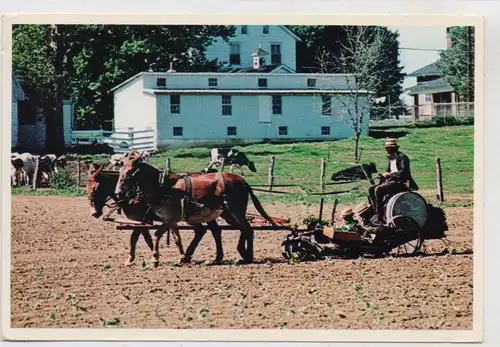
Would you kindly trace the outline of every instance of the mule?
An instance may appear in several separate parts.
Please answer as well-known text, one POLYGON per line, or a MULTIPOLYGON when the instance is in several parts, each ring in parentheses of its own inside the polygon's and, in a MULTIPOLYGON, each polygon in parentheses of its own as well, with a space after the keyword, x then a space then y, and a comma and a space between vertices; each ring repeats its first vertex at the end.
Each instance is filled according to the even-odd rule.
MULTIPOLYGON (((91 164, 88 173, 87 193, 90 201, 90 214, 95 218, 99 218, 103 213, 103 209, 107 201, 113 199, 117 205, 128 219, 135 221, 143 221, 145 216, 148 212, 148 207, 145 201, 140 199, 131 200, 129 199, 120 200, 115 197, 114 192, 118 179, 119 173, 115 171, 104 171, 102 166, 95 164, 91 164)), ((155 232, 155 241, 154 243, 147 229, 143 228, 134 228, 130 240, 130 255, 126 265, 132 265, 135 259, 136 245, 141 234, 142 234, 146 242, 153 253, 153 263, 158 263, 158 256, 155 252, 159 246, 155 243, 168 229, 167 225, 162 227, 155 232)), ((184 252, 180 235, 177 229, 172 231, 175 243, 182 255, 181 262, 186 263, 190 262, 195 251, 200 241, 206 233, 206 228, 200 224, 193 227, 195 235, 188 247, 185 253, 184 252)), ((222 261, 224 256, 222 244, 221 230, 216 221, 211 221, 207 223, 213 235, 216 245, 216 257, 214 262, 218 263, 222 261)), ((173 182, 183 174, 171 173, 168 177, 168 182, 173 182)), ((153 220, 162 221, 158 218, 153 216, 153 220)))
POLYGON ((277 226, 264 210, 248 183, 240 176, 229 173, 210 173, 193 176, 188 175, 177 180, 171 185, 161 184, 163 172, 149 164, 141 161, 141 155, 135 156, 133 152, 125 159, 115 191, 115 195, 120 198, 137 193, 136 189, 144 196, 157 217, 172 229, 177 229, 177 223, 183 220, 192 225, 209 222, 221 217, 231 225, 237 228, 241 231, 237 249, 244 262, 249 263, 253 262, 253 246, 254 232, 246 218, 249 195, 258 212, 272 225, 277 226))

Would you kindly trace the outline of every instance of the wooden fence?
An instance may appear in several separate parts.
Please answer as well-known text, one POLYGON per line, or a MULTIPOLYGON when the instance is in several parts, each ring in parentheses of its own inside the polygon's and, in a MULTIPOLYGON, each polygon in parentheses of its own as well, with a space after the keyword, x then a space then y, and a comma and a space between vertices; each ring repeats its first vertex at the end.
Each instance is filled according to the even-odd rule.
POLYGON ((71 144, 76 146, 81 145, 89 145, 93 143, 106 144, 113 148, 115 153, 127 153, 131 147, 132 148, 137 150, 153 152, 157 151, 157 146, 156 133, 154 129, 136 130, 132 128, 125 129, 118 129, 114 131, 96 130, 75 130, 71 132, 71 144))

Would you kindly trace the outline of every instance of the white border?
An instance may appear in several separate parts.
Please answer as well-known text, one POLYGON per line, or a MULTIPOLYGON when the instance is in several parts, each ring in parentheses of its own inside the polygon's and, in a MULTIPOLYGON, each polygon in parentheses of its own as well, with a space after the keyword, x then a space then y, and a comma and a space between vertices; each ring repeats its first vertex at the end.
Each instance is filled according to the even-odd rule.
MULTIPOLYGON (((484 96, 483 78, 484 74, 484 65, 480 64, 484 59, 482 36, 483 30, 481 17, 445 17, 430 15, 389 17, 385 16, 315 16, 315 18, 298 15, 282 16, 257 14, 252 16, 245 16, 230 14, 209 17, 191 14, 186 16, 152 15, 145 20, 142 14, 140 21, 137 15, 121 15, 119 19, 108 15, 60 15, 41 17, 39 13, 25 17, 18 16, 6 18, 6 25, 10 20, 28 23, 35 23, 56 21, 60 23, 124 23, 130 24, 141 23, 161 24, 167 21, 171 24, 186 24, 202 22, 206 24, 313 24, 317 24, 317 18, 337 24, 409 26, 413 25, 424 26, 468 25, 478 25, 476 37, 476 99, 478 116, 475 127, 475 216, 474 225, 475 229, 474 238, 474 328, 472 332, 462 331, 373 331, 277 330, 231 330, 190 330, 186 331, 125 329, 121 330, 85 329, 3 329, 3 336, 26 340, 50 338, 55 340, 66 339, 76 340, 101 339, 105 337, 112 340, 161 340, 166 338, 165 333, 169 333, 168 339, 177 340, 193 340, 232 341, 238 340, 259 341, 403 341, 410 339, 414 341, 475 341, 482 339, 481 329, 483 318, 480 309, 483 303, 483 268, 482 264, 483 232, 482 206, 484 201, 484 181, 480 178, 484 172, 484 120, 482 116, 484 96), (414 24, 417 19, 420 23, 414 24)), ((2 201, 2 231, 3 258, 2 265, 3 278, 2 285, 2 323, 4 323, 4 313, 9 307, 9 296, 4 289, 8 290, 10 275, 10 250, 5 246, 10 244, 10 234, 4 231, 10 230, 10 194, 4 194, 2 201)), ((10 31, 3 23, 2 28, 2 65, 3 89, 2 100, 10 100, 10 31)), ((10 129, 10 102, 2 103, 2 129, 10 129)), ((2 152, 7 158, 10 145, 10 130, 7 136, 2 136, 2 152)), ((2 172, 3 182, 8 182, 8 167, 2 164, 5 168, 2 172)), ((6 320, 10 321, 9 313, 6 320)))

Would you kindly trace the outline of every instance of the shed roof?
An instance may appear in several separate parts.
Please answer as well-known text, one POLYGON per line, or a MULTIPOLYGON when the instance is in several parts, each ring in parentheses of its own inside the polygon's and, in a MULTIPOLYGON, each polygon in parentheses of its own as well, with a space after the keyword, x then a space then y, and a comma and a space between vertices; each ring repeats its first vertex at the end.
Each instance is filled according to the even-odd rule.
POLYGON ((433 76, 441 76, 443 75, 441 71, 439 69, 437 65, 437 62, 434 62, 423 67, 407 75, 407 76, 412 77, 433 76))
POLYGON ((453 92, 454 90, 452 86, 446 81, 442 77, 434 80, 425 82, 421 82, 416 85, 409 88, 405 90, 405 93, 409 95, 415 95, 427 93, 434 93, 453 92))

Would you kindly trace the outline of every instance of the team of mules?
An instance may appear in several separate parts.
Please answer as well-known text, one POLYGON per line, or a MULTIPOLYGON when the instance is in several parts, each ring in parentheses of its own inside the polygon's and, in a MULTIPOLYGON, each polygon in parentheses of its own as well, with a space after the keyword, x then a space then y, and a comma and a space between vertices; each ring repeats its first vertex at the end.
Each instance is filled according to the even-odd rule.
POLYGON ((161 226, 154 234, 154 241, 152 241, 148 231, 144 232, 142 227, 132 231, 129 264, 133 262, 135 255, 135 245, 141 233, 152 250, 153 262, 158 263, 159 257, 159 240, 166 231, 171 230, 182 257, 180 262, 189 262, 197 246, 206 232, 203 223, 207 223, 214 237, 217 249, 216 262, 223 261, 223 251, 221 237, 221 230, 216 221, 219 216, 230 225, 241 231, 237 249, 244 263, 253 262, 253 250, 254 232, 246 218, 249 196, 257 210, 270 224, 276 225, 265 211, 249 185, 241 176, 226 172, 208 173, 166 173, 143 161, 143 155, 138 155, 131 151, 123 160, 119 172, 104 171, 98 165, 91 165, 87 187, 92 215, 97 218, 101 216, 104 205, 110 199, 114 200, 128 219, 148 223, 155 221, 160 222, 161 226), (178 227, 178 222, 185 222, 193 227, 195 236, 184 254, 178 227))

